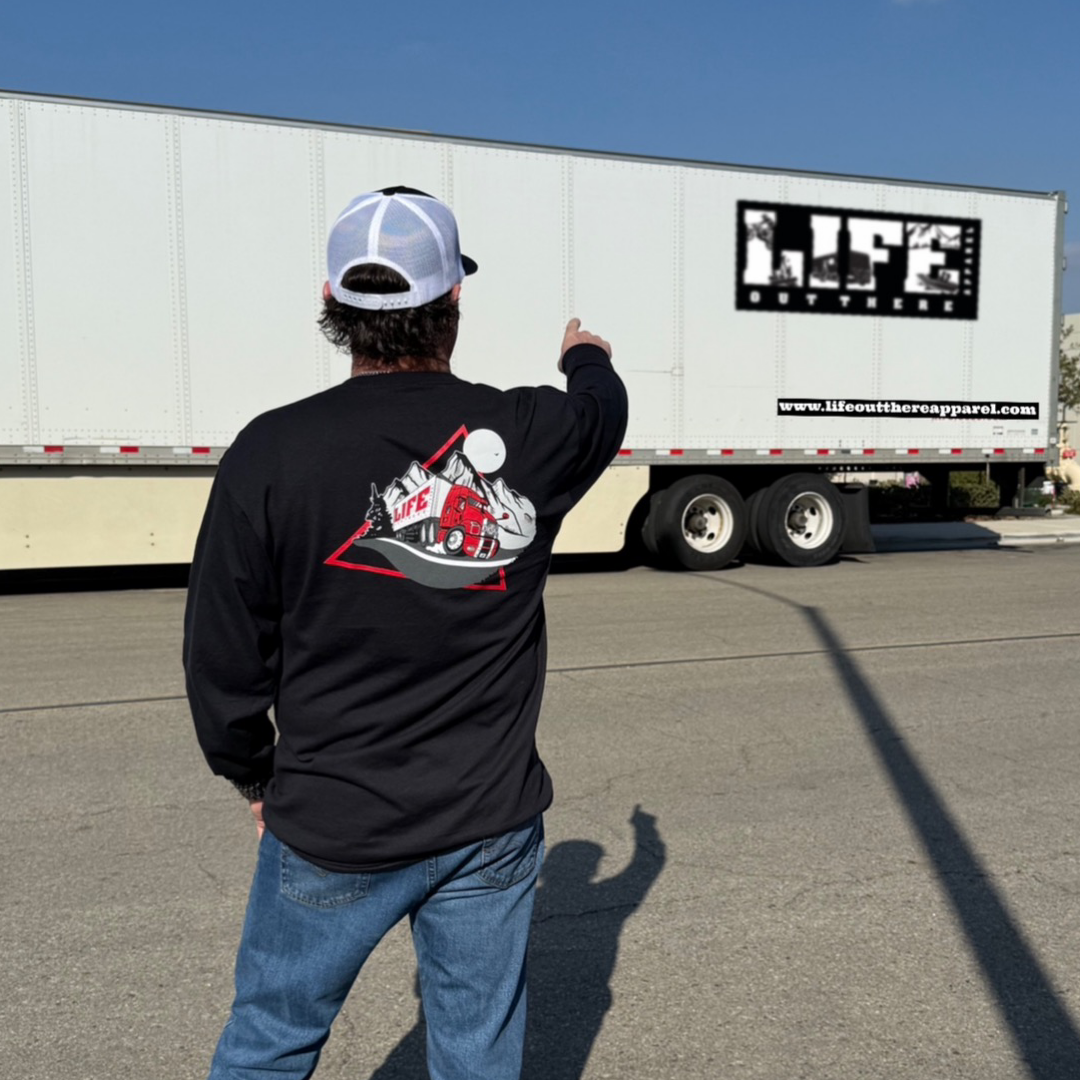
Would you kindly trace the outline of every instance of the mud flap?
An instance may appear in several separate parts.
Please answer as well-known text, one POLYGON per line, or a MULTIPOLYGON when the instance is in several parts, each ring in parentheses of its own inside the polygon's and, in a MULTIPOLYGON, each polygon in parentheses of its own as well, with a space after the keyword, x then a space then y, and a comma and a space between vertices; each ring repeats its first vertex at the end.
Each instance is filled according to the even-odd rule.
POLYGON ((842 498, 845 512, 845 526, 840 550, 841 554, 859 554, 874 553, 876 549, 870 528, 868 486, 861 484, 842 484, 836 486, 842 498))

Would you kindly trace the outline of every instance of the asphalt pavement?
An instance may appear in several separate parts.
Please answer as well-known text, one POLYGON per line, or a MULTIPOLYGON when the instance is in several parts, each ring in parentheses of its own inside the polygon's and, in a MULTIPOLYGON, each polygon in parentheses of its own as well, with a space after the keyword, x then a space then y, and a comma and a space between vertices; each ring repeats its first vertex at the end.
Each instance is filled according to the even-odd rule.
MULTIPOLYGON (((715 574, 667 574, 647 569, 554 575, 549 584, 550 672, 539 746, 556 782, 531 955, 528 1080, 797 1080, 1073 1080, 1080 1075, 1080 950, 1076 708, 1080 687, 1076 619, 1080 548, 1059 542, 850 556, 815 571, 743 564, 715 574)), ((255 855, 254 829, 242 801, 201 762, 185 705, 179 661, 181 590, 0 596, 0 735, 5 797, 0 804, 0 1076, 26 1080, 201 1077, 228 1009, 233 958, 255 855)), ((407 927, 391 932, 360 977, 324 1055, 319 1080, 421 1080, 423 1043, 407 927)))

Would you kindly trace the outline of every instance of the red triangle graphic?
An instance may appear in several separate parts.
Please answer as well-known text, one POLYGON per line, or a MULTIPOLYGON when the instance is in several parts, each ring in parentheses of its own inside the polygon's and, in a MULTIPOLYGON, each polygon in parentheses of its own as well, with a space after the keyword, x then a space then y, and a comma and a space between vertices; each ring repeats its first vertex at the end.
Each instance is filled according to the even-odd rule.
MULTIPOLYGON (((353 541, 363 536, 369 529, 370 523, 366 521, 331 555, 323 562, 327 565, 401 579, 409 580, 406 575, 395 569, 345 561, 342 556, 352 546, 353 541)), ((468 430, 463 424, 446 443, 422 464, 425 469, 431 469, 432 465, 448 454, 459 440, 464 440, 469 434, 468 430)), ((500 568, 498 583, 463 586, 465 589, 477 591, 507 591, 505 568, 500 568)))

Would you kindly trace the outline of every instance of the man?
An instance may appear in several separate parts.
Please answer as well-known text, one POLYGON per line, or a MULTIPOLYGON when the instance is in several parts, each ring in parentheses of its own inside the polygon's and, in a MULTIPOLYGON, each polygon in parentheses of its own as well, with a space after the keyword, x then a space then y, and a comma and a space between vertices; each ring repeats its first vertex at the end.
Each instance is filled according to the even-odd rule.
POLYGON ((407 915, 415 944, 433 1080, 510 1080, 520 1074, 525 1014, 525 953, 551 783, 533 742, 545 674, 544 582, 560 521, 615 456, 625 430, 626 398, 605 341, 568 323, 559 364, 569 380, 567 393, 544 387, 503 391, 462 381, 451 373, 462 281, 477 265, 460 254, 456 222, 446 205, 413 189, 395 188, 360 196, 339 216, 330 233, 322 329, 353 356, 352 378, 335 388, 256 418, 238 437, 220 465, 197 545, 185 621, 185 669, 196 730, 208 763, 247 796, 262 839, 236 966, 236 998, 211 1067, 211 1077, 310 1077, 338 1011, 367 956, 388 930, 407 915))

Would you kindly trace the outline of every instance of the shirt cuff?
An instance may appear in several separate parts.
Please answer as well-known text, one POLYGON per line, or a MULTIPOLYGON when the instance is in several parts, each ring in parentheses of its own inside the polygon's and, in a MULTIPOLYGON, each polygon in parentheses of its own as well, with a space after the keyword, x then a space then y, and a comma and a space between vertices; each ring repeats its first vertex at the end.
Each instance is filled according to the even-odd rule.
POLYGON ((264 798, 266 785, 261 782, 254 782, 246 783, 234 780, 229 780, 235 789, 250 803, 262 801, 264 798))
POLYGON ((611 369, 613 365, 611 359, 605 350, 599 346, 586 343, 582 343, 573 346, 567 350, 563 357, 563 371, 568 377, 572 370, 587 364, 597 364, 611 369))

